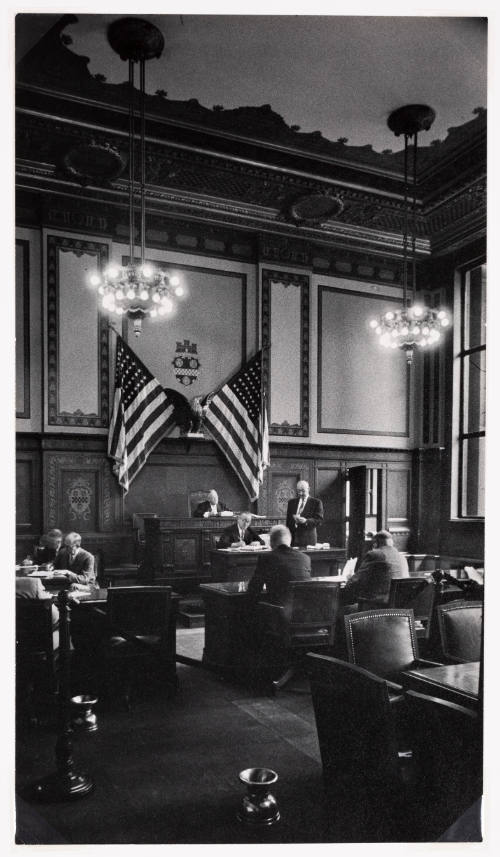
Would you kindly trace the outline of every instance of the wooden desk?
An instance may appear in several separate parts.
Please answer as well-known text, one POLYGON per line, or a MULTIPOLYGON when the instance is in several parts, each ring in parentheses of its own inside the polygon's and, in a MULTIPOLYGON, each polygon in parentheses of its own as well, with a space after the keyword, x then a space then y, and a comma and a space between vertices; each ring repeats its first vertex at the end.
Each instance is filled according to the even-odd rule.
POLYGON ((479 686, 480 662, 471 662, 466 664, 446 665, 422 669, 410 670, 402 673, 402 681, 404 688, 428 695, 433 696, 476 710, 479 705, 479 686))
MULTIPOLYGON (((249 645, 249 640, 256 630, 250 623, 251 615, 248 609, 248 598, 247 593, 248 581, 228 581, 200 585, 200 590, 205 606, 205 643, 202 662, 207 666, 228 673, 241 673, 249 669, 254 664, 254 654, 249 645)), ((323 579, 344 582, 343 576, 328 576, 323 579)))
MULTIPOLYGON (((164 517, 148 518, 144 520, 145 539, 144 558, 139 568, 138 581, 145 584, 173 585, 180 592, 192 591, 201 582, 211 582, 210 554, 215 548, 222 531, 236 521, 236 517, 227 517, 216 516, 207 518, 170 518, 164 517)), ((282 517, 253 518, 252 527, 258 532, 268 532, 273 525, 285 522, 282 517)))
MULTIPOLYGON (((217 549, 210 551, 210 569, 212 582, 241 581, 250 579, 256 567, 259 555, 270 550, 243 550, 217 549)), ((313 577, 327 577, 338 574, 342 569, 345 563, 345 550, 341 548, 332 548, 325 550, 313 550, 303 551, 311 558, 311 573, 313 577)))

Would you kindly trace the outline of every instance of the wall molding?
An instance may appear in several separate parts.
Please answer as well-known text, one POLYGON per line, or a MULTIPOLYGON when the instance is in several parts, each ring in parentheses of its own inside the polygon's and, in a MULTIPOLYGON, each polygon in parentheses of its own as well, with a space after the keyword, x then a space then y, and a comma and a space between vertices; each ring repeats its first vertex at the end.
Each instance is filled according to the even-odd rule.
POLYGON ((24 394, 23 411, 16 411, 16 418, 23 419, 30 419, 31 413, 30 378, 30 242, 25 239, 16 239, 16 247, 20 248, 22 252, 23 278, 22 286, 23 296, 23 364, 24 394))
POLYGON ((309 300, 310 278, 306 275, 269 269, 262 269, 262 333, 263 355, 262 361, 263 387, 267 392, 268 401, 271 401, 270 374, 270 349, 265 347, 267 343, 271 343, 272 336, 271 325, 271 285, 274 281, 289 286, 298 287, 301 293, 300 346, 301 374, 299 385, 299 406, 301 417, 300 424, 296 425, 270 423, 269 435, 301 437, 307 437, 309 433, 309 395, 310 373, 309 346, 310 333, 309 316, 309 300))
POLYGON ((108 262, 108 245, 96 242, 48 234, 47 239, 47 371, 48 425, 60 426, 102 428, 108 426, 109 420, 109 332, 108 319, 97 307, 97 297, 96 303, 98 362, 98 390, 99 412, 87 414, 77 411, 71 414, 59 411, 59 292, 60 288, 59 273, 59 252, 73 253, 78 256, 85 254, 96 256, 99 270, 108 262))

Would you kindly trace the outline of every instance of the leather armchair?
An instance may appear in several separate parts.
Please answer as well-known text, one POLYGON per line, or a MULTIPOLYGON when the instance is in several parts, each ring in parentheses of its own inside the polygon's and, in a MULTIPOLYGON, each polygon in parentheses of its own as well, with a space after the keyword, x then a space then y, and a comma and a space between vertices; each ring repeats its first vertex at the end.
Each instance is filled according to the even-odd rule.
POLYGON ((462 663, 481 660, 482 637, 483 603, 479 601, 456 600, 437 607, 438 620, 443 658, 449 663, 462 663))
POLYGON ((349 661, 382 677, 393 683, 393 689, 401 693, 400 676, 403 671, 420 666, 436 666, 436 662, 420 659, 415 629, 413 609, 395 609, 387 608, 351 614, 344 617, 349 661))

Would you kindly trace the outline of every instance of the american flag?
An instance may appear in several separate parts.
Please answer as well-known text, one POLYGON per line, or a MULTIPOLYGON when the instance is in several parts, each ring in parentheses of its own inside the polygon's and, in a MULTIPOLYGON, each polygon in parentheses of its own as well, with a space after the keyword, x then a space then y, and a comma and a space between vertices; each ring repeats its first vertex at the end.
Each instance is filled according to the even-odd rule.
POLYGON ((204 423, 232 466, 241 481, 251 501, 257 499, 265 468, 269 465, 269 449, 267 411, 262 394, 261 352, 259 352, 212 397, 208 405, 204 423))
POLYGON ((130 484, 145 463, 150 453, 168 430, 174 423, 172 416, 173 405, 164 389, 120 336, 117 338, 114 404, 108 438, 108 455, 115 460, 114 471, 121 485, 127 493, 130 484))

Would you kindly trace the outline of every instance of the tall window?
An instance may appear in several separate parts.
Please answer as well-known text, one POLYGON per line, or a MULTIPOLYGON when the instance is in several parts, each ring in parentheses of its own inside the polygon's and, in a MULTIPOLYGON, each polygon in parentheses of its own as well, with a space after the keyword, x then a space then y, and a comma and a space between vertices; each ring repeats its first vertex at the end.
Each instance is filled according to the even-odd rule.
POLYGON ((458 439, 458 517, 484 517, 485 444, 486 390, 486 266, 482 265, 463 272, 460 293, 460 347, 456 358, 459 362, 460 392, 460 405, 458 439))

